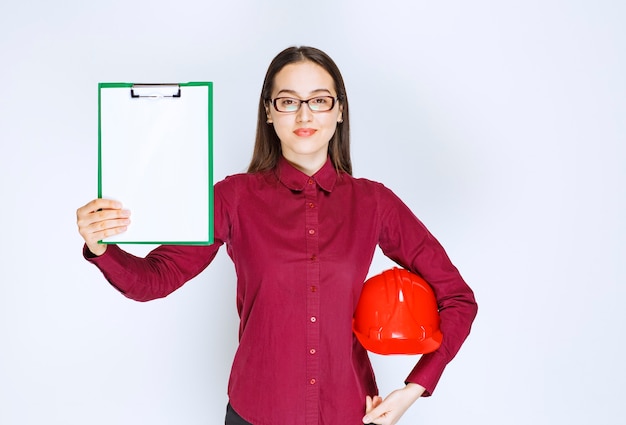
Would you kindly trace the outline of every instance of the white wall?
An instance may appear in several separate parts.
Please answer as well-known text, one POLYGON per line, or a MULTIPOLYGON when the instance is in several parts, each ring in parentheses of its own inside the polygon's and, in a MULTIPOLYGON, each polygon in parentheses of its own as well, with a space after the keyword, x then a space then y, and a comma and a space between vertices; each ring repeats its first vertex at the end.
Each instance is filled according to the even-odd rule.
MULTIPOLYGON (((96 3, 72 0, 57 3, 38 0, 0 4, 0 184, 2 244, 0 250, 0 423, 8 425, 55 424, 205 424, 223 421, 226 382, 236 344, 235 273, 224 251, 201 276, 165 300, 142 304, 123 299, 80 254, 81 241, 75 227, 75 210, 96 195, 97 85, 99 81, 178 81, 211 80, 215 83, 215 179, 245 170, 252 148, 257 100, 265 68, 274 55, 288 45, 309 44, 329 52, 343 71, 351 101, 355 174, 382 181, 400 195, 441 241, 476 293, 480 308, 472 335, 445 373, 433 398, 421 400, 403 417, 402 424, 609 424, 623 422, 622 383, 626 380, 621 339, 625 333, 624 284, 626 193, 626 5, 618 0, 473 1, 405 2, 326 1, 300 2, 120 0, 96 3)), ((416 359, 374 357, 383 393, 398 387, 416 359)), ((378 256, 372 267, 373 274, 389 264, 378 256)))

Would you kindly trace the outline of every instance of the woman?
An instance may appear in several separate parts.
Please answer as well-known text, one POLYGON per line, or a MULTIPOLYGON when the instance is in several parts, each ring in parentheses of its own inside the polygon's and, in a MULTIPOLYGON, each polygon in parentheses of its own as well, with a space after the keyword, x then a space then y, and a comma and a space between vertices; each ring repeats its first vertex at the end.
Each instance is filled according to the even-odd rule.
POLYGON ((228 177, 214 186, 214 244, 210 246, 159 246, 144 258, 132 256, 114 245, 97 244, 98 240, 126 231, 131 216, 118 202, 96 199, 76 211, 79 231, 85 241, 84 256, 101 269, 107 280, 128 298, 145 301, 166 296, 206 268, 224 243, 237 271, 237 305, 240 318, 239 345, 231 371, 226 424, 282 425, 319 424, 396 423, 409 406, 422 395, 430 395, 447 363, 453 358, 468 334, 477 309, 473 294, 434 237, 395 195, 379 183, 352 177, 349 147, 349 108, 343 80, 335 63, 322 51, 308 47, 291 47, 276 55, 267 72, 260 97, 256 142, 248 173, 228 177), (366 351, 351 332, 352 316, 377 244, 387 256, 404 267, 422 275, 433 287, 440 309, 443 344, 437 351, 423 356, 405 380, 405 386, 383 399, 378 397, 374 376, 366 351))

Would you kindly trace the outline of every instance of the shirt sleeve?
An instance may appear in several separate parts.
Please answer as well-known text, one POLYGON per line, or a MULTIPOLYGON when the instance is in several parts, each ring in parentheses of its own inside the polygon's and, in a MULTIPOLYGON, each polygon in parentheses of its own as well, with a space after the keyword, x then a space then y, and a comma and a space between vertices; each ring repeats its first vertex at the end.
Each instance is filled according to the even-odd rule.
POLYGON ((206 246, 163 245, 154 249, 145 257, 139 257, 124 251, 117 245, 109 245, 102 256, 94 256, 85 245, 83 249, 83 255, 86 260, 98 267, 110 284, 128 298, 138 301, 147 301, 167 296, 204 270, 209 265, 216 255, 221 245, 229 240, 231 225, 231 204, 235 198, 231 183, 223 181, 215 185, 214 192, 214 244, 206 246))
POLYGON ((384 254, 403 267, 422 276, 432 287, 437 300, 441 320, 440 329, 443 335, 442 344, 436 351, 423 355, 405 381, 419 384, 427 389, 423 396, 431 396, 446 366, 455 356, 469 334, 472 323, 477 313, 477 306, 473 292, 452 263, 442 246, 423 224, 398 197, 386 188, 382 187, 379 205, 381 217, 381 229, 379 239, 379 245, 384 254))
POLYGON ((152 251, 144 258, 135 256, 123 250, 117 245, 109 245, 103 255, 94 257, 85 245, 83 249, 83 254, 86 259, 99 268, 109 283, 125 296, 136 301, 148 301, 165 297, 180 287, 186 282, 194 277, 210 264, 217 252, 221 243, 217 242, 209 246, 185 246, 163 245, 158 247, 152 251))

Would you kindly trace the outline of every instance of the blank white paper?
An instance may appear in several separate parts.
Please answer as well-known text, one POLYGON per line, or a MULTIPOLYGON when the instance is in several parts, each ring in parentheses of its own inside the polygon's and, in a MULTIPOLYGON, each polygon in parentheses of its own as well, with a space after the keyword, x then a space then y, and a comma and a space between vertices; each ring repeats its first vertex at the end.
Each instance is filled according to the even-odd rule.
POLYGON ((181 86, 180 98, 164 97, 130 98, 130 87, 102 87, 100 95, 100 143, 101 189, 102 197, 118 200, 131 212, 131 224, 126 232, 103 241, 113 243, 212 243, 209 236, 212 218, 210 212, 211 172, 209 114, 209 86, 181 86))

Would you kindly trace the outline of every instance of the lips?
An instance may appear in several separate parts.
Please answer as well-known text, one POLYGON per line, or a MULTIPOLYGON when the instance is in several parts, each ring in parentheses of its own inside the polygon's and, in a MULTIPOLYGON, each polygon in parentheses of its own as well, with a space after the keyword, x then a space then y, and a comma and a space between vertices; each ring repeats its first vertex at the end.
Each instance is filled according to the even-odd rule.
POLYGON ((294 134, 295 134, 300 137, 308 137, 314 134, 316 131, 315 129, 307 128, 301 128, 294 130, 294 134))

